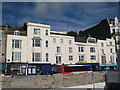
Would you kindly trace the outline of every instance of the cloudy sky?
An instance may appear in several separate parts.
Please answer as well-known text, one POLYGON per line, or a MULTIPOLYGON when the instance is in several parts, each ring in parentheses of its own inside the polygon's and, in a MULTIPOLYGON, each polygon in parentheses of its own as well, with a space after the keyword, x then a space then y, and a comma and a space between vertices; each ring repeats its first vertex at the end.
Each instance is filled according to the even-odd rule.
POLYGON ((60 31, 75 31, 84 30, 93 26, 100 22, 102 20, 108 18, 112 18, 116 16, 118 11, 117 8, 118 7, 117 2, 55 2, 57 3, 53 2, 2 2, 2 23, 3 25, 7 23, 8 24, 12 26, 22 26, 24 22, 31 22, 38 23, 47 24, 51 25, 51 29, 53 30, 60 31))

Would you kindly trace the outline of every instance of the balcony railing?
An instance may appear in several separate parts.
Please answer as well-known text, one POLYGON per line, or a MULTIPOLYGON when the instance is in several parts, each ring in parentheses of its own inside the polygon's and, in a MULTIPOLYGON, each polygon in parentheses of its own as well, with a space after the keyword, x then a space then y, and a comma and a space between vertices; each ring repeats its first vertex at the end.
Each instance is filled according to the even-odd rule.
MULTIPOLYGON (((4 34, 9 35, 7 34, 11 35, 14 35, 14 31, 4 31, 4 34)), ((20 36, 27 36, 27 32, 25 31, 20 31, 19 34, 20 32, 20 36)))

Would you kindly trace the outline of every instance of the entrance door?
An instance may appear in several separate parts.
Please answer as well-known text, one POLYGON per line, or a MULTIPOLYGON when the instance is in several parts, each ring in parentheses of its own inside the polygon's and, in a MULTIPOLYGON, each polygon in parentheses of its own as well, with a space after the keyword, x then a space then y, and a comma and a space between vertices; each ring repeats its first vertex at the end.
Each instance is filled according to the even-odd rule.
POLYGON ((26 75, 26 68, 22 68, 22 74, 25 75, 26 75))
POLYGON ((56 56, 56 64, 61 64, 61 56, 56 56))
POLYGON ((36 75, 36 66, 29 66, 28 69, 28 75, 36 75))
POLYGON ((11 65, 7 65, 7 74, 11 74, 11 65))

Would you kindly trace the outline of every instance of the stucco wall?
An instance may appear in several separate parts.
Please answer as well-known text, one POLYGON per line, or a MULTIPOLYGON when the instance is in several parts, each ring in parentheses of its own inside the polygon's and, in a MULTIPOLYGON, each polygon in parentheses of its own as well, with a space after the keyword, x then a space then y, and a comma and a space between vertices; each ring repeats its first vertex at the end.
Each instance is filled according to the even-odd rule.
POLYGON ((95 73, 97 72, 93 73, 93 78, 91 73, 87 74, 75 75, 68 75, 56 74, 52 76, 25 76, 13 78, 8 76, 8 77, 3 76, 2 81, 3 88, 59 88, 64 87, 75 86, 87 84, 92 84, 94 82, 104 82, 104 75, 106 74, 102 73, 97 73, 99 72, 95 73))

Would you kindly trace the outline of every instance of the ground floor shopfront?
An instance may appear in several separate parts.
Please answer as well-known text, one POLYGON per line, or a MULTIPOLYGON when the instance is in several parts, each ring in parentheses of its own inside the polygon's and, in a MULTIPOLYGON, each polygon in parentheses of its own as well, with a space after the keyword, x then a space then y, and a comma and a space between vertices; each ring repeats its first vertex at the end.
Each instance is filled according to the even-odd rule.
POLYGON ((112 71, 117 70, 117 64, 101 64, 100 66, 100 70, 105 71, 112 71))
MULTIPOLYGON (((52 73, 53 69, 56 69, 55 67, 58 66, 60 67, 58 72, 58 68, 57 68, 57 72, 55 73, 62 73, 61 70, 61 66, 63 65, 55 65, 57 64, 52 65, 51 63, 34 63, 30 62, 32 63, 8 63, 6 64, 7 68, 6 70, 7 74, 12 75, 10 74, 17 75, 46 75, 52 73)), ((77 63, 73 66, 81 65, 85 65, 89 66, 90 70, 93 71, 100 71, 98 70, 103 71, 107 71, 108 69, 111 70, 116 70, 117 65, 116 64, 106 65, 108 64, 102 65, 104 64, 100 65, 98 64, 100 63, 77 63)), ((83 69, 85 69, 84 66, 83 69)))
POLYGON ((20 75, 45 75, 49 72, 53 70, 52 69, 51 64, 41 63, 8 63, 7 66, 7 74, 20 75))

